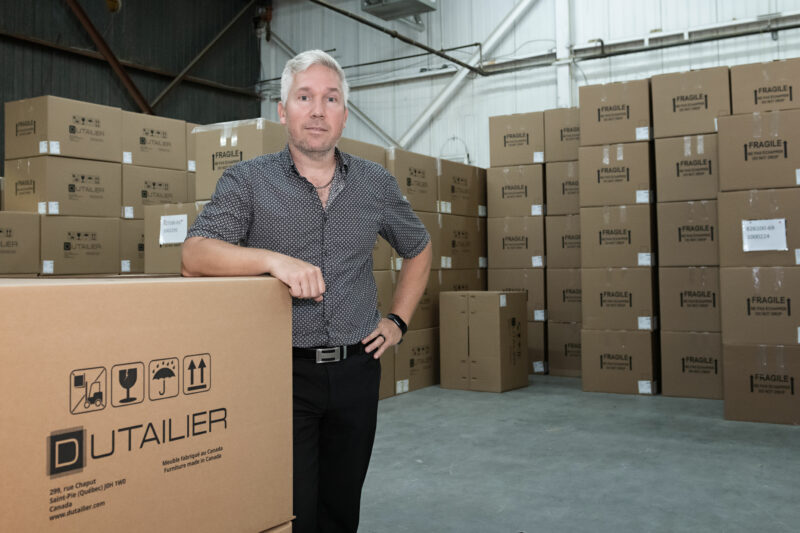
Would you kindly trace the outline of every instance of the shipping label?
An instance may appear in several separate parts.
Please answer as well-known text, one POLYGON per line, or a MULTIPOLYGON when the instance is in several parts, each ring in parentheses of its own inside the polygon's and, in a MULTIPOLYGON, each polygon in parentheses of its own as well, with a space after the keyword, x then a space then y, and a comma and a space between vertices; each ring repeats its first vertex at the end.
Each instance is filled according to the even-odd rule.
POLYGON ((788 251, 786 232, 786 219, 779 219, 749 220, 742 220, 742 243, 743 252, 766 251, 788 251))

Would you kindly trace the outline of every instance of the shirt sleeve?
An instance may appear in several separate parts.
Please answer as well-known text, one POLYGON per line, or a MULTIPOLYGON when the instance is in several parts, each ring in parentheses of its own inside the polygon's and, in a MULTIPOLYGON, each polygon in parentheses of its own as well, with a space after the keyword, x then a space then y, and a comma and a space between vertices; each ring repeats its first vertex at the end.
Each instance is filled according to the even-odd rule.
POLYGON ((379 233, 397 252, 403 259, 409 259, 417 256, 430 241, 430 235, 421 221, 414 212, 409 203, 403 196, 396 179, 388 173, 384 202, 384 211, 381 226, 379 233))
POLYGON ((246 172, 237 165, 225 170, 217 185, 211 200, 203 209, 188 232, 186 237, 205 237, 219 240, 233 244, 238 244, 242 239, 246 240, 252 220, 252 195, 246 177, 246 172))

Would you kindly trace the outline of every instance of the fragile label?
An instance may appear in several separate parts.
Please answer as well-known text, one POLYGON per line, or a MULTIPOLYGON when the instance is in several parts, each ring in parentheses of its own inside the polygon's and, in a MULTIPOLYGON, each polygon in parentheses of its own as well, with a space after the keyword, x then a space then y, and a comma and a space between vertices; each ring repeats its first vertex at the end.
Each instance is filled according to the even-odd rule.
POLYGON ((50 201, 52 202, 48 202, 48 213, 51 214, 55 215, 59 214, 60 208, 59 202, 57 201, 50 201))
POLYGON ((122 162, 125 164, 132 164, 132 153, 123 151, 122 158, 122 162))
POLYGON ((543 163, 544 161, 544 153, 539 151, 533 153, 533 163, 543 163))
POLYGON ((542 205, 531 205, 531 216, 540 216, 543 214, 543 210, 542 205))
POLYGON ((786 232, 786 219, 765 219, 763 220, 742 220, 742 239, 744 252, 763 251, 788 251, 786 232))
POLYGON ((542 256, 532 256, 532 267, 536 268, 540 268, 544 266, 544 260, 542 256))
POLYGON ((124 273, 128 273, 131 271, 130 260, 121 260, 120 272, 124 273))
POLYGON ((50 260, 43 260, 42 265, 42 273, 45 274, 53 274, 54 272, 54 261, 50 260))
POLYGON ((640 316, 638 319, 638 330, 647 330, 649 331, 653 329, 653 322, 652 317, 644 316, 640 316))
POLYGON ((162 216, 160 222, 159 245, 181 244, 185 241, 188 230, 188 216, 185 214, 180 214, 176 215, 168 215, 162 216))
POLYGON ((649 190, 636 190, 636 204, 649 204, 651 201, 651 195, 649 190))
POLYGON ((546 310, 534 310, 534 321, 540 321, 542 322, 546 320, 546 310))
POLYGON ((635 131, 635 136, 637 141, 644 140, 649 140, 650 136, 649 127, 645 126, 643 127, 637 127, 635 131))
POLYGON ((653 261, 652 260, 652 254, 650 253, 638 253, 638 266, 652 266, 653 261))
POLYGON ((639 394, 653 395, 653 387, 651 381, 639 380, 638 385, 639 394))

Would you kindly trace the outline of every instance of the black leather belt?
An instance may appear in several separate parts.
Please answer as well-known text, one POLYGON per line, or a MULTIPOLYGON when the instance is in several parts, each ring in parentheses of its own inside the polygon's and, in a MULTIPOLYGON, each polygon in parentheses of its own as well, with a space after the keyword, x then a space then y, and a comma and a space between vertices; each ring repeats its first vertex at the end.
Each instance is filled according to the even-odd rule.
POLYGON ((293 357, 315 360, 316 363, 325 363, 338 362, 347 359, 348 356, 352 356, 364 353, 364 345, 360 343, 345 346, 309 348, 292 347, 293 357))

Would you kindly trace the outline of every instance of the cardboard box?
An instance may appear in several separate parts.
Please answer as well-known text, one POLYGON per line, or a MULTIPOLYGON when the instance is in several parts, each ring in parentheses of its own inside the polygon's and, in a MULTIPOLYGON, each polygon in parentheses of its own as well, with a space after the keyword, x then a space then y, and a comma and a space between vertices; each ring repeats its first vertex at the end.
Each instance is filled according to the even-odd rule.
POLYGON ((195 172, 187 172, 187 201, 190 202, 196 201, 197 197, 197 177, 195 172))
POLYGON ((44 155, 57 155, 69 157, 116 162, 121 163, 121 141, 122 119, 121 110, 117 108, 51 96, 42 96, 34 98, 5 103, 5 158, 9 160, 44 155))
POLYGON ((800 421, 800 349, 796 346, 781 346, 767 345, 753 346, 729 345, 723 344, 724 373, 724 419, 757 422, 764 422, 799 425, 800 421))
POLYGON ((719 265, 719 238, 717 208, 717 200, 661 203, 657 204, 657 212, 658 246, 659 250, 658 261, 660 266, 712 266, 719 265))
MULTIPOLYGON (((431 242, 432 257, 431 270, 438 270, 442 268, 447 268, 448 260, 443 257, 443 231, 444 219, 445 215, 434 213, 417 212, 415 213, 426 228, 430 236, 431 242)), ((394 270, 399 271, 402 267, 402 257, 394 255, 394 270)), ((450 264, 453 262, 451 258, 450 264)))
POLYGON ((720 191, 792 187, 800 186, 800 109, 790 111, 774 111, 757 114, 723 117, 719 118, 719 175, 720 191))
POLYGON ((14 487, 0 503, 0 531, 101 531, 112 526, 118 531, 262 531, 292 518, 291 403, 291 303, 285 284, 269 278, 205 278, 201 279, 7 280, 0 282, 1 322, 16 326, 4 334, 0 357, 14 372, 2 373, 0 398, 5 405, 22 404, 25 409, 5 409, 0 418, 3 428, 15 428, 0 435, 4 483, 14 487), (225 313, 208 313, 208 302, 221 306, 225 313))
POLYGON ((683 332, 661 331, 661 362, 662 392, 665 396, 695 398, 723 399, 723 372, 721 335, 717 332, 683 332))
POLYGON ((715 199, 719 188, 717 134, 657 139, 655 143, 655 171, 657 196, 658 202, 670 202, 692 200, 715 199))
POLYGON ((395 265, 394 256, 394 252, 391 246, 386 240, 379 236, 376 241, 373 251, 373 270, 394 270, 395 265))
POLYGON ((546 162, 567 161, 573 161, 577 159, 577 151, 580 144, 580 122, 579 111, 578 107, 545 110, 544 115, 545 141, 545 158, 546 162))
POLYGON ((547 263, 548 268, 579 268, 581 264, 581 231, 579 215, 566 215, 562 216, 545 216, 546 249, 547 263))
POLYGON ((274 528, 269 529, 266 533, 291 533, 292 531, 292 522, 288 522, 286 523, 281 525, 274 528))
POLYGON ((489 264, 492 269, 503 268, 544 268, 546 263, 545 252, 544 217, 507 217, 487 219, 489 264))
POLYGON ((800 343, 800 320, 797 315, 796 306, 800 296, 800 267, 724 267, 720 269, 721 311, 721 321, 724 344, 761 344, 796 345, 800 343))
POLYGON ((207 200, 211 198, 216 188, 217 182, 225 170, 238 163, 269 153, 280 152, 286 145, 286 133, 282 125, 261 118, 198 126, 194 131, 196 147, 196 200, 207 200))
POLYGON ((24 212, 0 211, 0 274, 6 275, 13 274, 23 274, 38 273, 41 266, 39 254, 40 250, 40 218, 38 214, 24 212))
POLYGON ((391 271, 373 271, 373 276, 376 284, 377 298, 377 307, 382 317, 391 312, 391 307, 393 300, 395 277, 395 273, 391 271))
POLYGON ((395 394, 400 394, 410 392, 438 384, 440 372, 439 343, 439 327, 417 330, 409 330, 404 337, 403 343, 395 346, 395 394))
POLYGON ((437 213, 437 197, 438 181, 437 162, 435 158, 392 147, 386 150, 387 169, 397 180, 404 197, 415 211, 430 212, 437 213))
POLYGON ((800 108, 800 102, 798 98, 798 89, 800 89, 800 59, 795 58, 761 63, 755 63, 735 66, 731 68, 731 87, 733 114, 740 114, 782 109, 793 109, 800 108))
POLYGON ((4 177, 0 176, 0 211, 6 210, 5 209, 5 182, 4 177))
POLYGON ((545 182, 547 215, 554 215, 579 214, 579 184, 578 161, 550 163, 545 165, 545 182))
MULTIPOLYGON (((439 323, 439 298, 440 288, 439 275, 432 270, 422 296, 408 325, 410 330, 438 327, 439 323)), ((391 311, 387 310, 383 315, 384 316, 391 311)))
POLYGON ((528 336, 528 343, 527 347, 528 357, 528 375, 532 374, 543 375, 548 373, 547 346, 547 330, 545 322, 528 322, 527 326, 528 336))
POLYGON ((183 171, 163 169, 130 165, 122 165, 122 217, 129 219, 144 219, 144 206, 174 203, 185 203, 188 197, 187 186, 187 173, 183 171))
POLYGON ((579 194, 580 207, 650 203, 654 201, 652 172, 651 143, 633 143, 585 147, 579 149, 579 194))
POLYGON ((196 172, 196 140, 193 131, 198 125, 193 123, 186 122, 185 125, 186 149, 187 155, 187 171, 192 173, 196 172))
POLYGON ((381 400, 395 396, 395 389, 396 385, 394 376, 395 368, 395 355, 394 350, 386 350, 380 358, 381 370, 381 375, 379 391, 379 400, 381 400))
POLYGON ((487 268, 487 224, 485 218, 467 217, 452 215, 440 215, 442 220, 441 231, 441 242, 440 246, 441 254, 440 265, 443 270, 452 268, 459 269, 487 268))
POLYGON ((133 273, 144 273, 145 239, 144 220, 120 220, 120 267, 119 272, 124 274, 133 273))
POLYGON ((489 117, 490 153, 490 161, 491 167, 526 165, 545 162, 544 112, 538 112, 526 113, 489 117))
POLYGON ((120 232, 119 219, 99 217, 43 216, 41 220, 41 230, 40 273, 46 275, 97 274, 116 274, 120 271, 119 246, 120 232))
POLYGON ((35 212, 40 214, 61 215, 118 217, 120 213, 121 191, 121 164, 61 157, 43 156, 38 157, 5 161, 5 168, 8 190, 6 201, 8 210, 35 212))
POLYGON ((437 212, 474 217, 479 216, 485 217, 487 213, 487 182, 486 171, 477 167, 446 160, 438 159, 438 175, 437 212))
POLYGON ((566 323, 549 321, 547 325, 548 334, 547 338, 548 346, 548 363, 550 375, 569 377, 581 377, 581 324, 573 322, 566 323))
POLYGON ((144 207, 145 215, 144 219, 145 231, 145 259, 144 272, 148 274, 181 274, 181 248, 189 229, 207 202, 201 201, 192 203, 149 205, 144 207))
POLYGON ((650 81, 647 79, 596 85, 586 85, 579 87, 580 142, 582 146, 588 146, 615 143, 624 143, 651 140, 650 81))
POLYGON ((717 117, 731 114, 729 70, 726 66, 684 72, 656 75, 651 78, 653 127, 655 138, 711 133, 717 131, 717 117))
POLYGON ((488 290, 503 292, 521 291, 526 292, 527 301, 526 305, 528 322, 543 322, 547 320, 546 290, 544 269, 488 269, 488 290))
POLYGON ((656 249, 653 206, 649 205, 629 205, 581 208, 580 221, 580 233, 582 237, 581 258, 581 267, 586 268, 609 267, 646 267, 655 266, 656 262, 655 253, 656 249))
POLYGON ((582 310, 583 328, 597 330, 603 329, 652 331, 658 329, 657 316, 658 304, 655 292, 656 285, 654 269, 648 268, 581 268, 582 310))
POLYGON ((187 171, 186 121, 151 115, 126 111, 122 111, 122 163, 135 165, 187 171))
POLYGON ((454 269, 452 270, 440 270, 437 272, 439 280, 440 292, 447 291, 483 291, 487 290, 487 279, 486 270, 482 269, 454 269))
POLYGON ((386 166, 386 149, 382 146, 375 145, 364 142, 342 137, 338 141, 337 146, 341 151, 366 160, 374 162, 385 168, 386 166))
POLYGON ((495 392, 500 392, 528 386, 527 327, 525 305, 525 295, 519 292, 504 293, 494 292, 444 292, 440 293, 441 384, 443 388, 495 392))
POLYGON ((720 239, 719 244, 720 264, 724 266, 790 266, 800 264, 800 189, 772 189, 719 193, 719 217, 720 239))
POLYGON ((667 331, 695 331, 718 332, 721 330, 719 267, 677 267, 661 268, 659 270, 659 293, 661 328, 667 331))
POLYGON ((491 168, 487 170, 487 213, 489 217, 528 216, 539 216, 545 214, 545 197, 542 165, 521 165, 517 166, 491 168))
POLYGON ((563 269, 547 268, 547 291, 548 317, 549 321, 562 322, 580 322, 582 318, 581 301, 582 303, 581 272, 579 268, 569 269, 563 269))
POLYGON ((620 331, 583 329, 581 333, 581 374, 583 391, 650 395, 658 393, 659 373, 657 336, 652 332, 642 331, 620 331))

